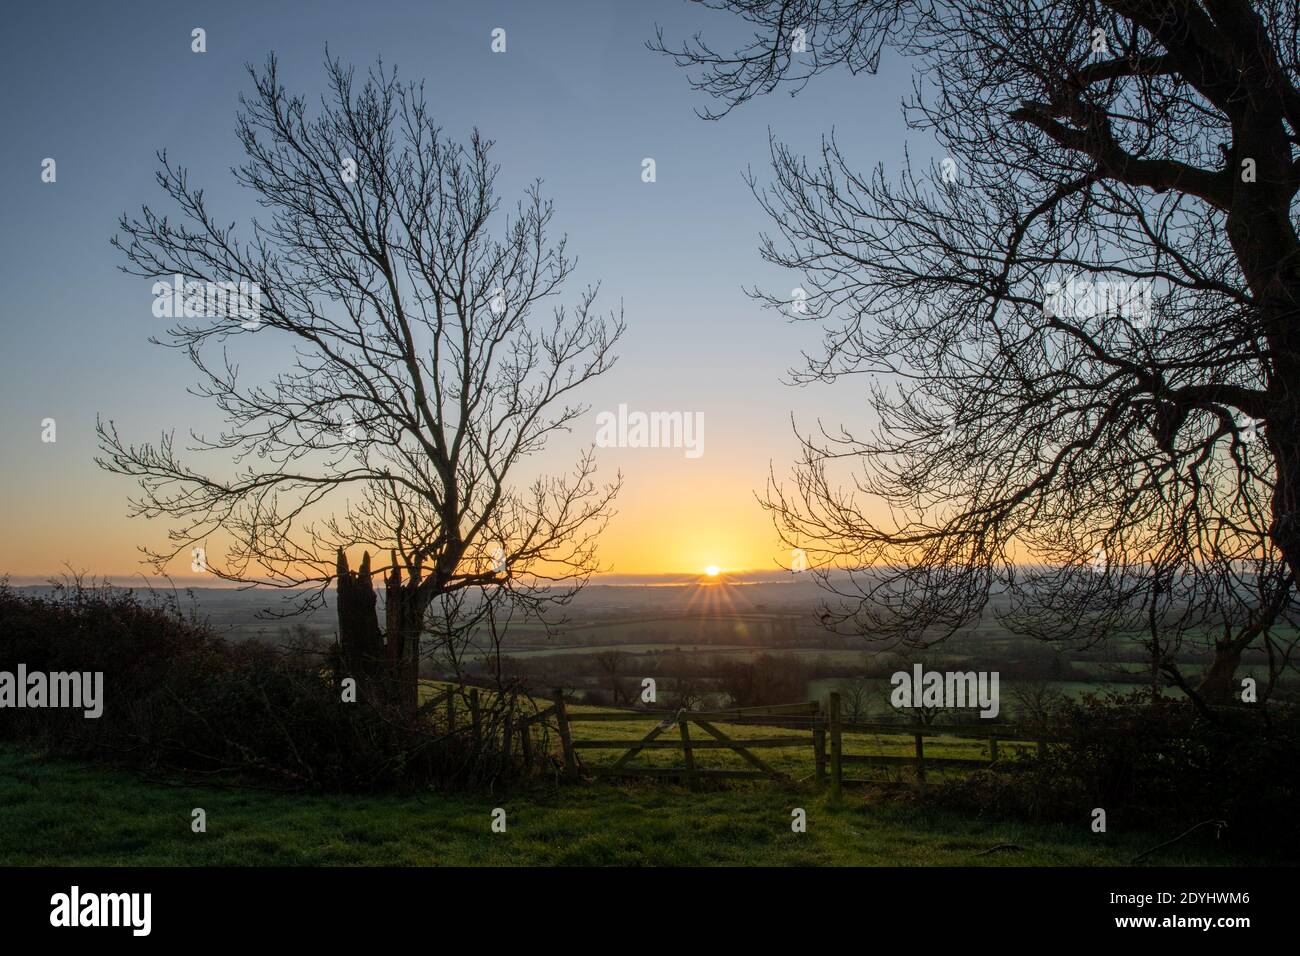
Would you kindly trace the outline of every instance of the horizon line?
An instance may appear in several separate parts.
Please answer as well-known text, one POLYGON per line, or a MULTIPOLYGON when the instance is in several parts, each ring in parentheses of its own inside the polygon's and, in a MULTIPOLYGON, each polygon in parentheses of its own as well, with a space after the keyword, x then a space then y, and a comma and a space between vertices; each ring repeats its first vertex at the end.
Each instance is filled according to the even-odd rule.
MULTIPOLYGON (((786 569, 769 569, 722 570, 715 576, 709 576, 703 571, 631 572, 609 572, 591 575, 586 586, 597 586, 687 584, 702 582, 757 583, 777 583, 803 575, 786 569)), ((311 589, 318 585, 302 585, 294 587, 278 587, 267 584, 234 582, 195 575, 163 576, 134 572, 129 575, 102 574, 86 571, 80 572, 85 580, 120 588, 200 588, 230 590, 250 590, 285 591, 311 589)), ((47 587, 71 582, 75 577, 72 573, 65 571, 56 574, 0 574, 0 578, 14 587, 47 587)))

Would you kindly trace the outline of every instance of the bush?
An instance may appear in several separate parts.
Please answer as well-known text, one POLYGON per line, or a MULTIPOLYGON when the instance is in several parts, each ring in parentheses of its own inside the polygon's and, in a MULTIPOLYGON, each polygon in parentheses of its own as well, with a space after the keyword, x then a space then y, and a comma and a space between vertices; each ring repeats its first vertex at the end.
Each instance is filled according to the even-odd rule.
POLYGON ((330 678, 328 660, 320 648, 277 649, 257 642, 226 642, 172 604, 144 604, 133 592, 106 588, 62 587, 47 597, 20 593, 0 583, 0 671, 15 672, 21 662, 29 672, 103 672, 103 714, 87 720, 80 709, 0 709, 0 739, 29 741, 57 754, 103 760, 151 772, 253 778, 280 788, 355 791, 419 785, 465 783, 474 773, 466 739, 441 733, 428 721, 386 711, 363 702, 345 704, 330 678))
POLYGON ((582 701, 585 705, 596 706, 610 706, 613 702, 610 694, 603 690, 598 688, 588 688, 583 691, 582 696, 582 701))
POLYGON ((789 703, 805 698, 809 669, 797 655, 760 654, 749 661, 724 659, 714 664, 714 678, 720 691, 724 693, 733 706, 742 707, 789 703))
POLYGON ((1089 821, 1093 807, 1106 809, 1108 830, 1124 827, 1181 831, 1207 820, 1224 820, 1223 838, 1245 847, 1279 849, 1288 854, 1300 853, 1300 827, 1290 810, 1300 792, 1300 719, 1294 707, 1275 708, 1267 712, 1242 708, 1217 710, 1209 720, 1185 700, 1152 701, 1144 692, 1125 696, 1112 693, 1060 702, 1036 730, 1063 743, 1049 746, 1044 757, 1026 754, 1000 768, 942 785, 934 793, 940 802, 1001 816, 1014 815, 1040 820, 1089 821))

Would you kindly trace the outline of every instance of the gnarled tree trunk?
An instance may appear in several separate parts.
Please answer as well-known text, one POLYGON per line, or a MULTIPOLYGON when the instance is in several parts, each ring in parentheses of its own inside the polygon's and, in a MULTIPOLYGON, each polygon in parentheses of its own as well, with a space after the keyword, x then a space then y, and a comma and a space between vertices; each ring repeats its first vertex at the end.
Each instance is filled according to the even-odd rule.
POLYGON ((339 632, 340 679, 345 676, 355 678, 363 696, 396 705, 409 712, 418 708, 418 672, 421 629, 428 599, 420 590, 421 576, 419 563, 407 581, 403 582, 396 554, 392 555, 392 569, 385 581, 386 631, 380 632, 377 616, 377 598, 373 586, 368 551, 356 572, 349 571, 346 556, 339 548, 337 562, 337 605, 339 632))
POLYGON ((1214 704, 1226 704, 1231 702, 1238 687, 1235 677, 1245 646, 1236 641, 1221 641, 1216 643, 1214 659, 1205 672, 1196 690, 1204 701, 1214 704))
POLYGON ((386 583, 386 656, 392 700, 412 713, 418 706, 418 675, 420 638, 428 598, 421 592, 421 568, 418 559, 410 578, 403 584, 395 551, 392 556, 392 569, 386 583))
POLYGON ((337 605, 340 672, 335 675, 336 684, 347 676, 356 679, 361 698, 375 700, 383 693, 383 684, 385 652, 376 614, 376 595, 372 583, 369 554, 364 554, 358 570, 351 573, 342 548, 337 551, 337 605))

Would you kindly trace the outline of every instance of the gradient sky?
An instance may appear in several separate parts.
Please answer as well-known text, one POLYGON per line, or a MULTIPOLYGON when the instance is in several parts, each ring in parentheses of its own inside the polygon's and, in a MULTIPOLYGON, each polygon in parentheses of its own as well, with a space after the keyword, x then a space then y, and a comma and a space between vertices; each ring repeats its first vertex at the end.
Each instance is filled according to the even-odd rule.
MULTIPOLYGON (((276 51, 289 91, 320 94, 324 48, 363 69, 380 55, 406 79, 422 79, 444 132, 463 141, 475 126, 495 142, 502 197, 511 206, 523 183, 540 176, 580 265, 569 290, 600 280, 606 307, 623 303, 629 327, 615 371, 587 387, 591 413, 537 465, 559 471, 595 436, 595 415, 625 402, 631 409, 700 411, 705 418, 705 454, 692 461, 674 449, 601 449, 601 473, 623 470, 626 485, 600 549, 603 564, 620 574, 775 568, 786 557, 756 498, 771 464, 783 475, 796 449, 789 420, 864 423, 867 413, 857 388, 793 389, 780 381, 802 348, 816 348, 818 331, 757 307, 741 288, 792 289, 799 280, 760 262, 756 245, 766 222, 742 178, 748 164, 766 179, 768 133, 811 152, 831 129, 860 167, 898 164, 905 140, 899 105, 912 80, 906 64, 887 58, 876 77, 823 76, 794 98, 780 92, 749 104, 719 123, 702 121, 692 111, 708 104, 671 62, 644 49, 658 22, 672 41, 700 31, 718 46, 737 36, 732 18, 682 2, 436 2, 170 3, 50 3, 13 6, 5 14, 0 257, 4 346, 0 351, 3 528, 0 571, 20 580, 57 573, 65 564, 122 581, 140 572, 138 545, 163 542, 162 526, 125 517, 131 481, 99 471, 93 463, 96 414, 115 419, 124 438, 153 441, 162 430, 213 432, 221 425, 213 407, 184 393, 194 374, 182 355, 147 343, 167 323, 151 315, 150 282, 117 272, 118 256, 109 246, 118 215, 147 203, 167 209, 152 178, 159 147, 188 168, 219 218, 245 223, 253 209, 228 172, 242 158, 234 134, 238 94, 250 87, 243 66, 276 51), (507 29, 508 53, 490 52, 490 31, 507 29), (58 442, 41 443, 41 419, 57 419, 58 442), (192 28, 207 30, 207 54, 190 52, 192 28), (44 157, 57 159, 58 183, 40 182, 44 157), (658 182, 641 183, 641 159, 656 159, 658 182)), ((928 143, 908 143, 924 156, 928 143)))

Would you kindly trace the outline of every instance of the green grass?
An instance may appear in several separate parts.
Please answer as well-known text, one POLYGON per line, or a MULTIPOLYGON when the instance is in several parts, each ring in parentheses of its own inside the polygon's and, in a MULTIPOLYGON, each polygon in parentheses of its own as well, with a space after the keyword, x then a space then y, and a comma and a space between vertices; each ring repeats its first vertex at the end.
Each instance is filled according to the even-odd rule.
MULTIPOLYGON (((1086 818, 1073 825, 1031 825, 982 821, 902 804, 870 802, 850 791, 838 808, 812 787, 762 783, 694 794, 663 781, 629 786, 604 783, 535 787, 508 795, 422 795, 328 796, 167 785, 145 781, 126 771, 43 758, 13 746, 0 747, 0 865, 944 865, 1118 865, 1174 834, 1124 833, 1092 834, 1086 818), (792 833, 790 811, 797 806, 807 810, 807 833, 792 833), (191 810, 199 806, 207 812, 207 833, 191 833, 191 810), (507 811, 507 832, 491 833, 491 813, 498 806, 507 811), (983 850, 1008 842, 1024 849, 980 855, 983 850)), ((1147 859, 1159 865, 1207 865, 1257 862, 1214 854, 1215 845, 1188 840, 1147 859)))

